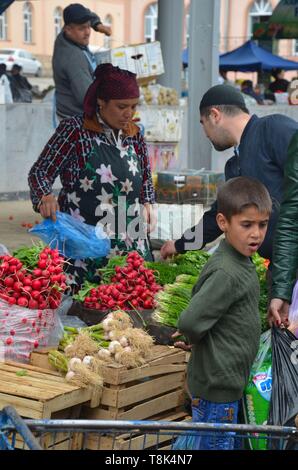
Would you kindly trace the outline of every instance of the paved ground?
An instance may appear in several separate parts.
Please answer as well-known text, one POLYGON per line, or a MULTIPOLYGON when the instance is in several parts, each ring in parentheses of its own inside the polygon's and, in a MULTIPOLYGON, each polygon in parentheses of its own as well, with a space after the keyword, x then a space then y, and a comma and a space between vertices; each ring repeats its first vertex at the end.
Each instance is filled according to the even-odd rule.
POLYGON ((12 201, 4 202, 0 201, 0 244, 4 245, 11 251, 19 247, 32 244, 32 240, 38 241, 39 239, 28 233, 28 228, 21 225, 30 224, 34 225, 38 221, 39 223, 42 219, 39 214, 37 214, 32 210, 31 202, 27 201, 12 201))

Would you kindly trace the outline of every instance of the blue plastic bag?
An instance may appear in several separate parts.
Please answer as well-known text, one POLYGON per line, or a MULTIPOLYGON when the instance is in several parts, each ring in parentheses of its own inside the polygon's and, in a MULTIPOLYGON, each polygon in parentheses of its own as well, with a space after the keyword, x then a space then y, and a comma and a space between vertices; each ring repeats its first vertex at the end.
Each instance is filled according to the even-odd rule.
POLYGON ((41 223, 32 228, 29 232, 33 233, 39 237, 52 248, 58 248, 59 252, 67 258, 77 259, 94 258, 99 258, 107 256, 111 248, 111 241, 100 226, 94 226, 86 224, 66 213, 57 212, 57 219, 54 223, 52 219, 46 219, 41 223))

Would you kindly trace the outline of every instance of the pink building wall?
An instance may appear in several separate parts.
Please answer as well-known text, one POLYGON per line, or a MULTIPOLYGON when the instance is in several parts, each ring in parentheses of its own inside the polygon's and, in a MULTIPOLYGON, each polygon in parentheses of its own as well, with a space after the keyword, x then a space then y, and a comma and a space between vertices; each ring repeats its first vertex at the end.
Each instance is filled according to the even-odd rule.
MULTIPOLYGON (((8 33, 8 40, 0 40, 0 48, 12 47, 25 49, 42 58, 51 58, 55 38, 54 27, 54 11, 56 7, 65 8, 72 0, 35 0, 30 2, 33 10, 33 41, 29 45, 23 42, 23 7, 26 1, 17 1, 7 9, 8 33)), ((146 8, 155 1, 149 0, 79 0, 87 7, 98 14, 103 22, 107 15, 111 15, 113 34, 111 40, 112 47, 117 47, 126 44, 140 43, 144 42, 144 17, 146 8)), ((225 52, 241 45, 248 38, 249 12, 254 0, 221 0, 220 33, 220 51, 225 52)), ((278 42, 278 53, 283 56, 293 58, 293 41, 282 40, 278 42)), ((101 47, 104 42, 104 35, 92 32, 90 44, 101 47)), ((189 9, 190 0, 184 0, 186 15, 189 9)), ((270 0, 272 7, 276 6, 279 0, 270 0)), ((186 30, 184 36, 184 47, 186 42, 186 30)), ((186 23, 184 17, 184 29, 186 23)), ((298 56, 294 57, 298 61, 298 56)))

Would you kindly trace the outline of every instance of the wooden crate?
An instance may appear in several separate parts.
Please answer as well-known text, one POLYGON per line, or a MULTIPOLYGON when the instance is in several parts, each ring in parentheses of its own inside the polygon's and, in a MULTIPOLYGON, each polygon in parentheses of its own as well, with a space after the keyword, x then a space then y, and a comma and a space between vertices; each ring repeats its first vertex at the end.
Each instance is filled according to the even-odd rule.
MULTIPOLYGON (((78 418, 80 414, 81 404, 93 400, 93 404, 98 405, 94 400, 94 392, 92 388, 83 388, 66 383, 64 378, 59 373, 29 365, 12 362, 0 363, 0 409, 8 405, 13 406, 20 415, 25 418, 39 419, 58 418, 78 418)), ((56 433, 54 442, 51 433, 46 433, 42 439, 42 444, 44 448, 51 448, 55 444, 61 444, 60 449, 70 445, 70 436, 62 433, 56 433)), ((23 440, 17 436, 17 440, 16 447, 23 447, 23 440)))
POLYGON ((152 359, 145 366, 127 370, 124 366, 117 365, 105 367, 103 371, 103 375, 104 385, 102 394, 100 404, 97 408, 89 409, 91 408, 83 405, 82 412, 82 417, 88 419, 100 419, 135 420, 148 419, 158 414, 179 408, 184 402, 185 370, 186 372, 185 352, 168 346, 154 346, 152 359))
MULTIPOLYGON (((133 451, 147 449, 145 450, 153 449, 164 450, 171 449, 171 446, 173 438, 173 433, 158 432, 149 434, 139 433, 131 433, 127 432, 119 435, 101 435, 94 433, 89 434, 85 443, 85 448, 89 450, 104 450, 108 451, 113 450, 117 450, 122 451, 129 450, 133 451)), ((169 421, 182 422, 190 420, 192 418, 183 411, 176 410, 169 413, 168 412, 152 417, 152 420, 159 421, 169 421)))

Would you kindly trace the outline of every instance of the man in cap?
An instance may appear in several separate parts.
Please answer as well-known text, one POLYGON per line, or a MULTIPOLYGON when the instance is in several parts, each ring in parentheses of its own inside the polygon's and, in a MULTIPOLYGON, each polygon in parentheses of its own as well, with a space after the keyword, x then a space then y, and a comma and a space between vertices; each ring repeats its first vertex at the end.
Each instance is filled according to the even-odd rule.
POLYGON ((93 73, 97 65, 94 56, 88 47, 91 31, 91 26, 95 31, 111 36, 111 28, 102 24, 100 18, 82 5, 77 3, 73 3, 66 7, 63 12, 64 23, 64 27, 60 34, 56 38, 52 63, 56 90, 56 111, 60 120, 83 112, 83 102, 85 94, 93 79, 93 73))
MULTIPOLYGON (((234 147, 234 156, 228 160, 225 166, 225 176, 226 180, 239 176, 247 176, 260 180, 267 188, 273 201, 273 209, 265 239, 258 252, 263 257, 271 260, 274 232, 279 214, 279 208, 283 197, 284 179, 284 170, 288 159, 294 154, 298 160, 298 123, 292 119, 280 114, 274 114, 259 118, 255 115, 250 115, 246 107, 242 94, 235 88, 225 85, 217 85, 208 90, 203 97, 200 106, 200 121, 203 126, 205 133, 217 151, 222 151, 234 147)), ((222 234, 216 222, 217 206, 216 200, 210 210, 206 212, 198 225, 186 231, 182 237, 175 241, 168 241, 161 247, 161 254, 163 258, 189 250, 201 249, 206 244, 211 242, 222 234)))

